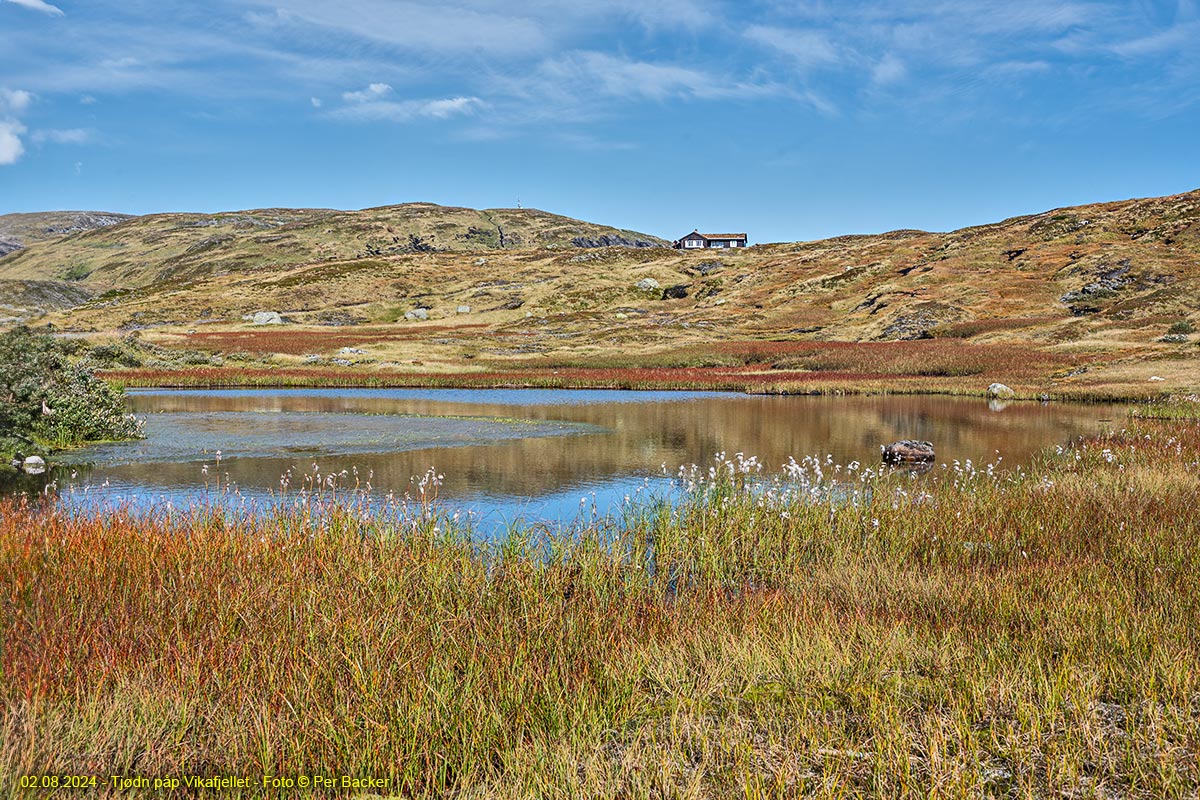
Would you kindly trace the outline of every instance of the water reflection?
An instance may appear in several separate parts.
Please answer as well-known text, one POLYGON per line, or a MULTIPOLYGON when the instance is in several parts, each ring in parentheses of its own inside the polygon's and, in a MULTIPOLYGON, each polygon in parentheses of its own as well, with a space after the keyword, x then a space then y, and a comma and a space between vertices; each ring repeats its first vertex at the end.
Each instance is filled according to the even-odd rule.
POLYGON ((719 452, 756 454, 769 472, 777 469, 790 457, 831 454, 836 462, 878 463, 880 444, 904 438, 930 440, 937 449, 938 461, 994 462, 1000 453, 1006 465, 1028 462, 1037 451, 1081 434, 1097 432, 1121 411, 1112 407, 1017 402, 993 411, 984 400, 940 397, 790 397, 705 393, 523 390, 299 390, 157 391, 133 392, 130 404, 147 419, 147 441, 104 446, 74 453, 79 475, 73 480, 56 470, 60 490, 177 496, 212 485, 216 477, 215 450, 223 451, 218 474, 251 494, 278 490, 284 472, 307 473, 315 460, 323 472, 354 471, 380 492, 404 493, 431 465, 445 476, 442 497, 504 509, 529 509, 524 515, 574 516, 582 493, 594 492, 602 505, 645 484, 645 478, 685 464, 708 462, 719 452))

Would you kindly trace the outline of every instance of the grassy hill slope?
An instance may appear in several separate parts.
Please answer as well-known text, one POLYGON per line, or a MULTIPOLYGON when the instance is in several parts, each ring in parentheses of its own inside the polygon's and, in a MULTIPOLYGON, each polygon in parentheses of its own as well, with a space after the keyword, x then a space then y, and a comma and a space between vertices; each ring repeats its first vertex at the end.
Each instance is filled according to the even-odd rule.
POLYGON ((566 247, 580 237, 597 240, 612 236, 644 244, 665 244, 658 238, 529 209, 476 210, 419 203, 351 211, 320 209, 265 209, 217 214, 154 214, 130 219, 116 226, 84 231, 14 253, 0 260, 0 278, 70 280, 98 290, 138 288, 158 284, 177 284, 210 276, 259 270, 276 270, 299 264, 437 251, 471 252, 534 247, 566 247))
POLYGON ((1200 327, 1200 195, 1200 191, 1175 196, 1079 206, 946 233, 907 231, 723 251, 683 252, 661 247, 578 247, 576 237, 618 236, 650 243, 651 238, 529 210, 477 211, 418 204, 361 211, 262 211, 225 215, 156 215, 64 238, 0 260, 0 276, 77 275, 79 286, 103 293, 51 320, 102 338, 137 333, 142 342, 194 353, 195 364, 233 356, 272 368, 323 367, 379 373, 402 370, 464 375, 535 369, 686 368, 738 370, 727 384, 782 388, 966 389, 994 376, 1033 392, 1127 393, 1200 389, 1200 351, 1193 330, 1200 327), (258 311, 277 311, 289 325, 253 326, 244 319, 258 311))

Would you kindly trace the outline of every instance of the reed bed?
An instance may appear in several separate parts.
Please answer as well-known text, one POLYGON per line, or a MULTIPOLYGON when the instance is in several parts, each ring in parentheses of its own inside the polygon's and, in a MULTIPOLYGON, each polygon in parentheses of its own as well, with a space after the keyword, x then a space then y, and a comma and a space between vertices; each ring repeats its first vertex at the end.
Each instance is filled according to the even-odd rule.
POLYGON ((1132 407, 1129 416, 1140 419, 1177 420, 1200 420, 1200 396, 1192 394, 1155 398, 1145 403, 1132 407))
MULTIPOLYGON (((727 391, 776 394, 934 394, 980 396, 991 378, 935 377, 915 373, 883 375, 868 372, 840 371, 812 372, 751 367, 533 368, 490 370, 466 373, 408 372, 344 368, 336 369, 297 367, 260 368, 193 367, 167 370, 138 368, 101 371, 102 376, 125 387, 218 388, 240 387, 263 388, 296 387, 345 388, 516 388, 727 391)), ((1024 396, 1035 397, 1033 386, 1016 382, 1014 387, 1024 396)), ((1127 398, 1133 391, 1122 391, 1118 397, 1127 398)), ((1081 398, 1101 397, 1096 391, 1081 398)))
POLYGON ((1136 422, 1127 430, 1059 449, 1026 471, 953 463, 920 477, 807 458, 776 476, 762 476, 754 459, 738 456, 679 472, 683 502, 633 504, 616 518, 584 518, 568 531, 522 529, 488 542, 437 508, 434 475, 414 502, 381 513, 344 494, 306 496, 261 516, 226 514, 219 505, 150 514, 85 514, 17 500, 0 502, 0 665, 0 786, 14 796, 20 776, 58 772, 154 776, 184 773, 251 776, 260 795, 262 775, 344 774, 387 780, 385 795, 428 797, 1194 797, 1200 780, 1200 594, 1195 579, 1200 563, 1200 424, 1136 422))

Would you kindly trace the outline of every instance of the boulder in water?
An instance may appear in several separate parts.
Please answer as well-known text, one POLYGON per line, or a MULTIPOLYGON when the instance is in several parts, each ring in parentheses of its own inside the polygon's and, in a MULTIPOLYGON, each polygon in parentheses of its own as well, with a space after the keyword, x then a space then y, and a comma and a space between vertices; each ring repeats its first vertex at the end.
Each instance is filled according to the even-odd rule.
POLYGON ((1015 391, 1006 385, 998 382, 989 385, 987 389, 987 395, 989 398, 1002 399, 1012 399, 1015 395, 1015 391))
POLYGON ((929 463, 934 461, 936 457, 933 445, 929 441, 907 440, 900 440, 887 445, 881 445, 882 460, 887 463, 929 463))

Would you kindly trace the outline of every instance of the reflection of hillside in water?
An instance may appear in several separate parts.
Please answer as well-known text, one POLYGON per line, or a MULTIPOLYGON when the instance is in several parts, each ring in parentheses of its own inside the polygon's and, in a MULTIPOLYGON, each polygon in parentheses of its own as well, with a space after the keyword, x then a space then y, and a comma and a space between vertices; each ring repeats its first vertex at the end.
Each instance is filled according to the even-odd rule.
MULTIPOLYGON (((654 394, 654 402, 586 402, 606 393, 530 392, 528 397, 543 402, 520 404, 521 392, 454 392, 452 397, 479 397, 479 402, 444 402, 432 391, 413 396, 383 391, 348 391, 139 394, 133 400, 137 412, 319 412, 488 417, 585 423, 604 429, 605 433, 501 441, 491 444, 317 458, 323 473, 357 468, 362 479, 371 471, 376 489, 406 491, 412 478, 433 467, 445 475, 444 497, 474 493, 533 497, 578 485, 595 485, 621 476, 659 473, 664 462, 672 473, 681 464, 708 463, 718 451, 759 456, 768 471, 776 470, 788 457, 830 453, 841 464, 855 459, 871 465, 879 460, 879 445, 900 438, 928 439, 937 445, 939 460, 993 461, 998 450, 1008 465, 1025 462, 1038 450, 1100 428, 1098 421, 1116 414, 1111 407, 1016 403, 997 413, 980 400, 930 397, 777 397, 726 395, 679 400, 669 393, 654 394)), ((273 490, 288 467, 294 468, 293 489, 299 485, 299 473, 311 469, 312 459, 290 455, 286 439, 271 458, 236 458, 222 462, 221 473, 241 486, 273 490)), ((130 483, 156 485, 204 485, 198 462, 183 464, 160 463, 102 467, 102 473, 130 483)))

